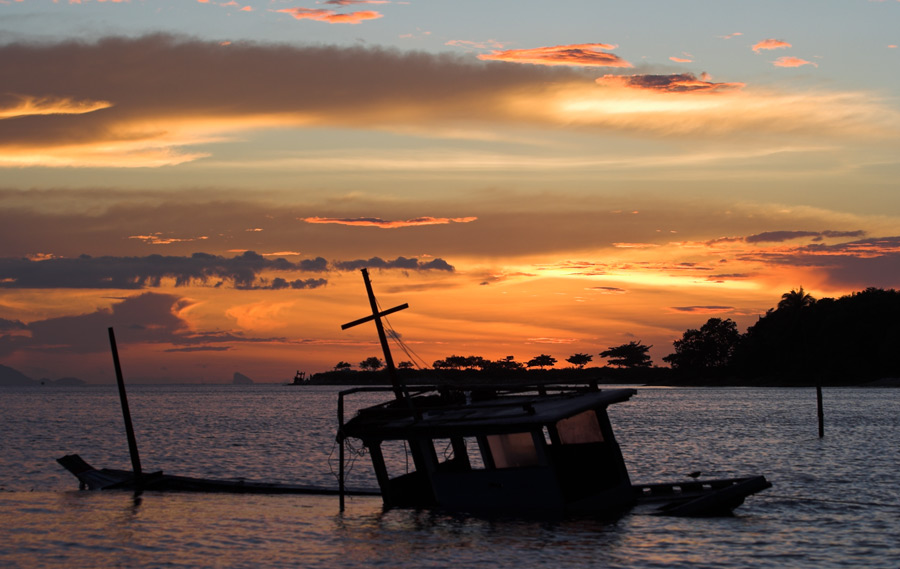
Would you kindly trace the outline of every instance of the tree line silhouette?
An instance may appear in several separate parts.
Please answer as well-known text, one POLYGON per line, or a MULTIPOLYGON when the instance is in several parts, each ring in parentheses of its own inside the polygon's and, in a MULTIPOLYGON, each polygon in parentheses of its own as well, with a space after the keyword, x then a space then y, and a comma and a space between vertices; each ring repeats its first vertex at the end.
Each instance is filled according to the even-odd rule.
MULTIPOLYGON (((783 294, 776 307, 769 310, 742 334, 732 319, 711 318, 699 328, 686 330, 680 339, 673 341, 673 352, 662 359, 675 377, 760 379, 782 382, 807 383, 811 381, 830 383, 850 383, 888 377, 900 377, 900 291, 870 288, 838 298, 814 298, 801 287, 783 294)), ((553 368, 558 360, 551 355, 541 354, 523 363, 511 356, 498 360, 489 360, 482 357, 453 355, 433 362, 433 370, 453 371, 520 372, 536 368, 553 368)), ((610 347, 599 353, 609 367, 626 370, 657 369, 648 353, 650 347, 639 341, 632 341, 625 344, 610 347)), ((565 358, 574 370, 582 370, 594 359, 591 354, 577 353, 565 358)), ((385 365, 380 358, 370 357, 359 363, 360 370, 377 371, 385 365)), ((335 366, 335 371, 348 370, 353 365, 342 361, 335 366)), ((400 362, 397 367, 402 370, 414 368, 412 362, 400 362)))

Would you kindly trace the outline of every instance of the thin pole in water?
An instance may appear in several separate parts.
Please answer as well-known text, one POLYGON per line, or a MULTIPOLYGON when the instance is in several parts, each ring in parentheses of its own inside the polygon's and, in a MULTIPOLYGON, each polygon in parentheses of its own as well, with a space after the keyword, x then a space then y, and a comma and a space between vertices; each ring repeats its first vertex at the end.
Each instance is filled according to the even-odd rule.
POLYGON ((343 393, 339 393, 338 402, 338 428, 337 439, 339 446, 339 504, 340 512, 344 512, 345 508, 345 446, 345 440, 343 430, 344 421, 343 420, 344 415, 343 402, 343 393))
POLYGON ((818 437, 823 439, 824 435, 824 414, 823 407, 822 390, 821 386, 816 386, 817 400, 818 429, 818 437))
POLYGON ((140 478, 142 474, 142 470, 135 437, 122 374, 113 327, 108 328, 110 342, 114 363, 120 399, 126 431, 131 459, 135 478, 140 478))

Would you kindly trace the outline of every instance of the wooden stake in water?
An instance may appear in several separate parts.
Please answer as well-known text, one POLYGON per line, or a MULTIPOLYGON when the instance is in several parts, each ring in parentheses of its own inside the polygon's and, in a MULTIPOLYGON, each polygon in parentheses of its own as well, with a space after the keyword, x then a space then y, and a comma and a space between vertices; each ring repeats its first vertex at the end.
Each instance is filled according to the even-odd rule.
POLYGON ((131 459, 135 478, 140 478, 142 474, 142 470, 135 437, 123 379, 113 328, 108 328, 110 342, 114 363, 120 399, 126 431, 131 459))
POLYGON ((817 400, 818 429, 819 438, 824 438, 824 414, 823 407, 822 390, 821 386, 816 386, 817 400))
POLYGON ((339 445, 339 510, 343 513, 345 509, 345 442, 343 430, 344 421, 343 394, 341 393, 338 398, 338 427, 337 440, 339 445))

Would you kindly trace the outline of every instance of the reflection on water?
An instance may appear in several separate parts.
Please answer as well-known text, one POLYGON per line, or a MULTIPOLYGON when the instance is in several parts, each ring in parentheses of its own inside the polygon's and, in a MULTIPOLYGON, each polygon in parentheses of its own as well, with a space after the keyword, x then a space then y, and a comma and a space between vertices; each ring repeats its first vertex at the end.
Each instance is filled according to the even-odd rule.
MULTIPOLYGON (((826 438, 817 438, 814 389, 706 389, 642 390, 631 402, 612 407, 610 414, 634 481, 676 480, 697 469, 710 477, 763 473, 775 487, 750 499, 733 517, 701 520, 629 515, 612 522, 589 519, 536 520, 474 517, 429 511, 383 510, 379 498, 349 497, 346 512, 339 514, 335 497, 175 494, 76 491, 77 481, 55 464, 56 457, 76 451, 96 466, 126 467, 130 464, 114 387, 69 389, 28 388, 0 391, 0 445, 0 567, 369 567, 896 567, 900 552, 896 537, 900 532, 900 459, 895 448, 900 429, 897 390, 831 389, 825 390, 826 438)), ((327 461, 334 445, 335 389, 266 386, 138 387, 128 392, 144 468, 180 474, 273 480, 335 486, 327 461)), ((349 478, 357 486, 374 486, 363 456, 349 478)))

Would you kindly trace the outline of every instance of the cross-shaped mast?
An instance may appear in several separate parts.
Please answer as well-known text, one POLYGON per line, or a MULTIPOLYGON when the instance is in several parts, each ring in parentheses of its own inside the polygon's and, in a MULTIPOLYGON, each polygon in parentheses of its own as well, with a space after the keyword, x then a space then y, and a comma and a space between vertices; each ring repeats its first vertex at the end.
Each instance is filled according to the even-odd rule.
POLYGON ((361 269, 364 280, 372 314, 357 320, 342 325, 340 329, 344 330, 366 322, 374 320, 383 352, 387 369, 389 374, 395 395, 398 400, 408 398, 405 387, 400 381, 392 357, 381 318, 409 307, 407 303, 379 312, 377 302, 372 288, 367 269, 361 269))

